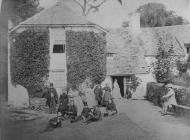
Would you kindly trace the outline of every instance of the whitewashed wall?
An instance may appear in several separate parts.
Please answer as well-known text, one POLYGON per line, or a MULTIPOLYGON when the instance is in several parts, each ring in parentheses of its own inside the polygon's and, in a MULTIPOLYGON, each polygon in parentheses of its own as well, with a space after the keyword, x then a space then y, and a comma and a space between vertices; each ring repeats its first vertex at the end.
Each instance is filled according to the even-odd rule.
MULTIPOLYGON (((65 28, 51 28, 49 29, 50 33, 50 71, 49 76, 50 74, 49 81, 49 82, 53 82, 56 89, 59 95, 63 91, 61 90, 66 88, 67 76, 66 57, 66 50, 64 54, 63 53, 59 53, 53 54, 53 44, 65 44, 66 46, 65 38, 66 40, 65 32, 66 30, 81 31, 93 31, 97 33, 102 31, 93 27, 69 27, 65 28)), ((29 98, 27 90, 23 87, 18 85, 17 87, 13 86, 11 82, 10 71, 10 60, 8 60, 8 100, 9 104, 10 104, 16 107, 28 107, 29 103, 29 98)), ((25 30, 25 28, 21 28, 16 32, 20 33, 25 30)), ((10 56, 10 43, 9 46, 9 51, 8 55, 10 56)))
POLYGON ((152 82, 156 82, 156 81, 152 73, 147 73, 149 74, 141 74, 135 75, 142 80, 141 84, 137 87, 136 91, 132 94, 132 99, 144 99, 144 96, 146 96, 147 87, 147 83, 152 82))
POLYGON ((15 86, 13 86, 11 81, 10 66, 10 43, 8 43, 8 104, 9 104, 16 107, 28 107, 29 105, 29 96, 27 90, 23 87, 19 85, 15 86))
POLYGON ((136 91, 133 93, 132 98, 133 99, 144 99, 144 97, 146 94, 147 87, 147 83, 152 82, 156 82, 156 80, 153 73, 152 74, 153 70, 152 63, 156 61, 155 57, 151 56, 147 57, 145 57, 145 60, 147 65, 149 69, 149 73, 145 74, 137 74, 136 76, 140 78, 142 80, 141 84, 137 87, 136 91))
POLYGON ((65 28, 51 28, 49 29, 50 33, 50 75, 49 81, 54 83, 54 87, 55 87, 59 95, 61 94, 62 90, 62 89, 66 90, 67 82, 67 68, 66 55, 67 51, 66 50, 66 46, 65 47, 65 53, 53 53, 53 45, 56 44, 62 44, 66 45, 66 36, 66 31, 70 30, 75 31, 92 31, 97 33, 102 31, 93 27, 67 27, 65 28))
POLYGON ((54 44, 60 44, 64 46, 65 48, 66 49, 66 42, 65 39, 66 39, 65 34, 65 29, 63 28, 51 28, 49 29, 50 33, 50 66, 49 81, 52 82, 53 82, 54 86, 60 96, 60 92, 61 94, 62 89, 66 88, 67 76, 66 57, 66 50, 65 51, 64 53, 53 53, 53 48, 54 44))

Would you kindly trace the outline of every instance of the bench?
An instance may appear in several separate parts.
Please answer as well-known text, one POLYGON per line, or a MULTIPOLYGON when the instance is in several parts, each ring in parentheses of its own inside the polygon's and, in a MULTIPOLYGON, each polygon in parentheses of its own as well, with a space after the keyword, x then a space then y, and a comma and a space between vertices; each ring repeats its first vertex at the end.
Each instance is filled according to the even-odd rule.
POLYGON ((172 106, 174 110, 174 112, 178 115, 188 117, 186 118, 190 119, 190 107, 185 106, 181 105, 176 105, 172 104, 172 106))

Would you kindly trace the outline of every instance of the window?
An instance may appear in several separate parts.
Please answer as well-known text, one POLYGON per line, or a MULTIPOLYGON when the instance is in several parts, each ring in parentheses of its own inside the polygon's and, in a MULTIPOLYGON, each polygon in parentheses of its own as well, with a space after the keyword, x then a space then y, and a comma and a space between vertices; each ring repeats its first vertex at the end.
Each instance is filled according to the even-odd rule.
POLYGON ((61 44, 55 44, 53 47, 53 53, 65 53, 65 45, 61 44))
POLYGON ((107 53, 107 57, 113 57, 114 53, 107 53))

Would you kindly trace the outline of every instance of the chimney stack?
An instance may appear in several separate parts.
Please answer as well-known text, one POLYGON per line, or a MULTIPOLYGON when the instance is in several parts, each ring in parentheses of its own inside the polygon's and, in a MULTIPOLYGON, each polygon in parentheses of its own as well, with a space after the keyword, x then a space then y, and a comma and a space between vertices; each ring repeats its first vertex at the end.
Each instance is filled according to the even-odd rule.
POLYGON ((139 33, 140 31, 140 13, 130 13, 129 16, 129 26, 131 29, 133 33, 139 33))

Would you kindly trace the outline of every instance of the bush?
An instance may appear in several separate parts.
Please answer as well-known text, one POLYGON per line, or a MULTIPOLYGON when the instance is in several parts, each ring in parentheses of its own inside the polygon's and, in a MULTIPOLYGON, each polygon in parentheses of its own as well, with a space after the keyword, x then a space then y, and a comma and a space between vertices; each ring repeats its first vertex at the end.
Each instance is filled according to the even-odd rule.
POLYGON ((183 73, 186 73, 188 69, 188 63, 186 62, 182 63, 179 59, 176 63, 177 67, 177 70, 181 73, 179 74, 183 73))
POLYGON ((49 35, 48 30, 44 29, 39 31, 39 28, 38 30, 33 28, 34 29, 28 29, 22 32, 23 33, 16 34, 10 39, 12 39, 10 51, 11 52, 10 56, 11 74, 11 79, 13 84, 16 85, 18 84, 26 88, 29 92, 29 94, 32 94, 41 91, 44 85, 45 80, 48 76, 49 70, 49 57, 50 59, 49 52, 49 35))
POLYGON ((84 31, 82 32, 67 31, 66 34, 67 54, 67 69, 68 71, 67 76, 68 84, 70 85, 74 85, 78 87, 85 79, 89 78, 94 82, 101 82, 105 79, 106 73, 106 40, 104 35, 99 33, 89 32, 84 31))
MULTIPOLYGON (((152 82, 147 84, 147 99, 152 102, 156 105, 161 106, 161 97, 166 94, 168 90, 167 89, 167 88, 162 85, 164 84, 154 83, 152 82)), ((190 89, 188 88, 177 86, 176 87, 174 86, 173 88, 175 92, 176 96, 176 100, 179 105, 183 105, 188 106, 190 107, 190 89)))
POLYGON ((158 49, 156 57, 157 61, 153 64, 154 68, 153 74, 154 72, 156 79, 158 83, 167 82, 165 83, 171 82, 170 79, 171 79, 170 74, 171 73, 170 69, 173 63, 172 64, 173 58, 172 59, 173 49, 173 45, 170 41, 168 44, 168 38, 171 37, 167 34, 158 34, 158 39, 159 41, 157 45, 158 47, 158 49))
POLYGON ((164 87, 164 84, 157 83, 151 82, 147 84, 147 92, 146 96, 148 100, 154 103, 155 105, 160 106, 161 106, 161 97, 166 94, 168 90, 166 89, 168 88, 164 87))
POLYGON ((190 77, 188 73, 181 73, 180 75, 176 76, 172 79, 172 83, 175 85, 177 85, 185 87, 190 87, 190 77))

